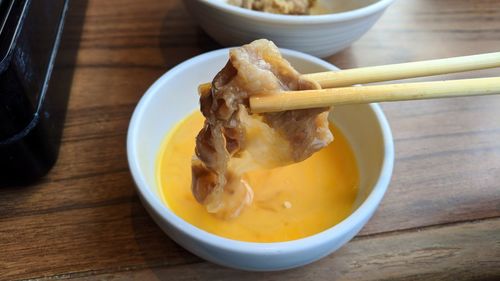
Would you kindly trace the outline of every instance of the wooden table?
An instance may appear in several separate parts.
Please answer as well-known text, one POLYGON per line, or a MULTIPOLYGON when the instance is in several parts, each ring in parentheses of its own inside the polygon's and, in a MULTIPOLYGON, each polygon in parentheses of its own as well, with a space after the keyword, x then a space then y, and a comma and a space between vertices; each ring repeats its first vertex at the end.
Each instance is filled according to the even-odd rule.
MULTIPOLYGON (((419 280, 500 279, 500 97, 496 96, 382 104, 395 135, 396 163, 391 185, 377 213, 356 238, 334 254, 305 267, 277 273, 256 273, 236 271, 209 263, 189 253, 170 240, 152 221, 139 202, 127 167, 125 147, 125 136, 129 119, 136 103, 150 84, 167 70, 182 61, 209 50, 219 47, 201 31, 187 13, 181 1, 91 0, 88 5, 82 41, 80 46, 59 161, 49 175, 37 185, 24 188, 13 187, 0 189, 0 280, 39 278, 45 280, 63 279, 90 280, 270 280, 419 280)), ((351 47, 327 59, 342 68, 393 63, 497 51, 500 47, 500 0, 402 0, 396 2, 369 33, 351 47)), ((445 78, 500 76, 497 69, 445 76, 445 78)))

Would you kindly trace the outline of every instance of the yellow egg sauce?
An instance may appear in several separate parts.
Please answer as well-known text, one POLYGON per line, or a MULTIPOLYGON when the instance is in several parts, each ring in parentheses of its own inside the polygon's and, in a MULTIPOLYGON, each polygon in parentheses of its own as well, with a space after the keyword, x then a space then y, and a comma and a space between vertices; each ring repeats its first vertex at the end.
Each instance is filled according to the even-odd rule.
POLYGON ((204 119, 200 112, 194 112, 175 127, 164 140, 157 161, 157 178, 162 199, 173 212, 189 223, 201 229, 220 236, 236 240, 254 242, 278 242, 298 239, 318 233, 340 222, 351 213, 358 189, 358 170, 353 152, 340 130, 331 125, 331 129, 335 139, 331 144, 304 161, 283 167, 247 173, 244 178, 254 190, 254 199, 252 205, 245 208, 239 217, 226 220, 218 218, 206 211, 205 207, 197 202, 191 192, 191 161, 195 145, 195 137, 203 125, 204 119))

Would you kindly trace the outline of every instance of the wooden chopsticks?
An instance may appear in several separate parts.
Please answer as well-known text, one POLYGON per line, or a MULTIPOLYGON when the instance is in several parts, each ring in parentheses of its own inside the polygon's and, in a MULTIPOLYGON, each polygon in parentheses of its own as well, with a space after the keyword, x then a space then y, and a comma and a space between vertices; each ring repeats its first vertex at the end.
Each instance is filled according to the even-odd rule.
POLYGON ((250 98, 250 108, 253 113, 274 112, 299 109, 325 107, 336 105, 363 103, 395 101, 427 99, 480 95, 500 94, 500 77, 494 77, 492 78, 482 78, 427 82, 394 84, 370 86, 332 88, 328 89, 299 91, 282 92, 278 95, 270 95, 254 96, 250 98))
POLYGON ((460 72, 500 67, 500 52, 449 58, 397 64, 349 69, 345 70, 324 72, 302 75, 303 78, 318 82, 322 88, 328 88, 348 86, 359 84, 387 81, 421 77, 460 72))
MULTIPOLYGON (((301 78, 317 82, 323 89, 315 90, 280 92, 279 96, 266 93, 250 98, 250 107, 252 112, 257 113, 332 106, 333 105, 363 103, 393 101, 427 99, 462 96, 500 94, 500 77, 413 83, 396 84, 356 87, 345 87, 360 84, 428 76, 500 67, 500 52, 482 54, 442 59, 379 66, 306 74, 302 75, 301 78)), ((199 86, 199 93, 207 93, 212 85, 208 83, 199 86)))

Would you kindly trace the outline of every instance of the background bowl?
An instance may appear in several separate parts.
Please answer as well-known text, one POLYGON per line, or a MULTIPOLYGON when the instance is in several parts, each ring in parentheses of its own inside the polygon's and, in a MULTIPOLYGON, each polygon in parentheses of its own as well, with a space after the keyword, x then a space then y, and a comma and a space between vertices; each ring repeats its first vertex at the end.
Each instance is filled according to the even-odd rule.
POLYGON ((320 57, 325 57, 333 54, 347 47, 367 32, 380 17, 393 0, 337 0, 331 2, 345 2, 358 8, 344 12, 321 15, 302 16, 292 15, 279 15, 249 10, 227 4, 225 0, 185 0, 188 9, 203 29, 219 43, 225 46, 243 45, 257 39, 265 38, 274 41, 278 46, 308 53, 320 57))
MULTIPOLYGON (((197 56, 179 65, 162 76, 152 85, 141 99, 134 112, 129 127, 127 139, 127 153, 130 169, 143 205, 163 231, 179 244, 196 255, 218 264, 240 269, 264 271, 286 269, 306 264, 326 256, 346 243, 359 231, 372 215, 379 204, 388 186, 392 172, 394 157, 393 141, 390 129, 385 117, 379 106, 375 104, 343 106, 336 107, 331 117, 335 123, 346 135, 355 153, 359 169, 360 179, 359 193, 352 214, 338 224, 318 234, 297 240, 277 243, 261 243, 243 242, 220 237, 193 226, 183 220, 171 211, 161 200, 155 175, 155 166, 160 146, 168 131, 189 114, 198 108, 197 85, 211 80, 226 63, 228 58, 228 48, 197 56)), ((302 73, 337 69, 332 65, 309 55, 289 50, 281 50, 285 57, 302 73)))

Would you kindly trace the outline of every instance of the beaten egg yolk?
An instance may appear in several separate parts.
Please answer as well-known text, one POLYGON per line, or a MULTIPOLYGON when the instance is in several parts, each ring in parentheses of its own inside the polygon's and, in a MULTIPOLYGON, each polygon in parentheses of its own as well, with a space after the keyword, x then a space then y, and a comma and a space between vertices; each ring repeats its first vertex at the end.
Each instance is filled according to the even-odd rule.
POLYGON ((207 212, 204 206, 197 202, 191 192, 191 159, 194 152, 196 135, 203 126, 204 118, 200 112, 194 112, 180 123, 168 134, 163 143, 158 156, 156 173, 163 201, 174 213, 192 225, 216 235, 236 240, 252 242, 279 242, 293 240, 313 235, 329 228, 343 220, 351 213, 358 189, 358 171, 354 155, 346 139, 336 127, 330 126, 335 138, 333 142, 304 161, 287 166, 273 169, 250 172, 243 177, 250 185, 255 193, 252 205, 246 207, 238 217, 226 220, 217 217, 207 212))

